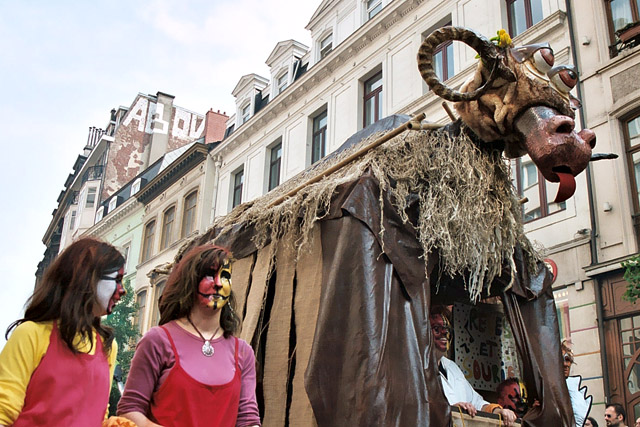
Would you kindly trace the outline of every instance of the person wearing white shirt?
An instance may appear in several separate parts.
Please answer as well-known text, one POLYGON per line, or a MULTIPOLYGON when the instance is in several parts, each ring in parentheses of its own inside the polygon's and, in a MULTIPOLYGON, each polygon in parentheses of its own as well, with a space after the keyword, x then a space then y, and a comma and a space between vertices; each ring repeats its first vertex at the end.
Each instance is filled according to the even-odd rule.
POLYGON ((471 386, 458 366, 451 360, 445 357, 450 345, 451 333, 448 311, 444 306, 435 306, 431 308, 430 321, 440 376, 444 393, 450 405, 458 406, 466 410, 471 417, 475 416, 478 411, 494 413, 502 416, 505 426, 510 426, 517 420, 514 412, 497 404, 491 404, 482 398, 471 386))

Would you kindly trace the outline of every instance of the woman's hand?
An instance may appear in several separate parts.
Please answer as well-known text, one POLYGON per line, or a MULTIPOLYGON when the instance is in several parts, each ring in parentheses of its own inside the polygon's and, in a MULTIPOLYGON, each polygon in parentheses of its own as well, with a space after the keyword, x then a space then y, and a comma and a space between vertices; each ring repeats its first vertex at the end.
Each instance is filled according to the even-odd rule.
POLYGON ((477 411, 475 407, 469 402, 459 402, 452 406, 458 406, 467 411, 467 412, 472 418, 476 416, 477 411))
POLYGON ((505 425, 506 427, 512 426, 516 419, 517 418, 514 412, 509 409, 505 408, 498 408, 493 411, 493 413, 499 414, 501 415, 505 425))

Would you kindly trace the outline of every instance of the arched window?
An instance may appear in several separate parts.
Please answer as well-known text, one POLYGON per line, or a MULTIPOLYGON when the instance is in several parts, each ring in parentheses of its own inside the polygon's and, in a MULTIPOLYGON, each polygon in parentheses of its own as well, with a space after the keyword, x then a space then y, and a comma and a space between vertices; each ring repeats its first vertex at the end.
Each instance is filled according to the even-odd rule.
POLYGON ((144 232, 143 244, 142 257, 142 262, 146 261, 152 257, 153 251, 155 232, 156 221, 153 220, 146 224, 144 232))
POLYGON ((163 216, 163 220, 161 240, 161 245, 160 249, 164 249, 168 247, 174 240, 174 234, 175 212, 175 206, 172 206, 164 212, 163 216))
POLYGON ((196 217, 197 197, 198 193, 196 189, 184 198, 184 204, 182 222, 181 237, 185 237, 192 233, 195 228, 196 217))

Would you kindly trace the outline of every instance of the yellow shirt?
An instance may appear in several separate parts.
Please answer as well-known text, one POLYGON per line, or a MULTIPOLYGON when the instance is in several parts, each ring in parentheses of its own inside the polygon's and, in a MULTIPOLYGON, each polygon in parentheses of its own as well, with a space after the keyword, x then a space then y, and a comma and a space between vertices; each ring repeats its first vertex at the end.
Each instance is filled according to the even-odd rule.
MULTIPOLYGON (((53 324, 52 321, 39 323, 28 321, 16 327, 0 354, 0 425, 10 425, 14 423, 23 408, 27 386, 33 373, 40 363, 48 348, 53 324)), ((109 385, 110 389, 116 362, 117 345, 114 339, 108 360, 109 366, 109 385)), ((95 354, 96 345, 89 351, 90 344, 88 340, 80 341, 80 335, 77 339, 79 343, 79 352, 95 354)), ((94 329, 93 338, 95 344, 96 334, 94 329)))

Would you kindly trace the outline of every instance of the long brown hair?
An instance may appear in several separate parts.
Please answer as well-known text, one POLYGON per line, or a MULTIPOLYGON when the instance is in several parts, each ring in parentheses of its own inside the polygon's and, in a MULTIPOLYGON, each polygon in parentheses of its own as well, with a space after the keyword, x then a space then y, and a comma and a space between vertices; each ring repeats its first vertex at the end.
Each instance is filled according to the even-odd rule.
MULTIPOLYGON (((214 245, 203 245, 194 248, 187 252, 173 270, 168 279, 159 303, 160 319, 159 324, 161 325, 188 315, 196 302, 199 282, 204 277, 206 272, 212 269, 217 270, 223 265, 225 260, 231 260, 231 255, 228 250, 214 245)), ((226 338, 234 334, 239 326, 240 320, 235 311, 235 297, 232 289, 228 302, 222 308, 220 323, 226 338)))
POLYGON ((124 265, 124 259, 120 252, 111 245, 92 238, 83 238, 73 243, 60 254, 45 272, 42 281, 29 299, 24 318, 15 321, 8 327, 5 335, 7 339, 11 330, 26 321, 42 322, 58 320, 61 338, 72 352, 77 353, 80 341, 76 341, 76 334, 90 342, 92 349, 94 344, 92 331, 94 327, 103 340, 103 351, 109 355, 114 336, 113 331, 110 327, 101 325, 100 318, 93 313, 97 302, 96 284, 105 271, 116 269, 124 265))

